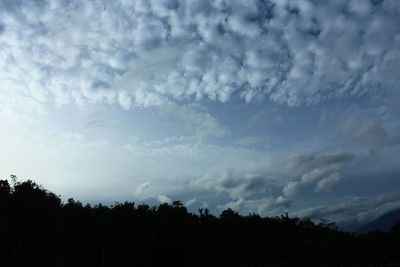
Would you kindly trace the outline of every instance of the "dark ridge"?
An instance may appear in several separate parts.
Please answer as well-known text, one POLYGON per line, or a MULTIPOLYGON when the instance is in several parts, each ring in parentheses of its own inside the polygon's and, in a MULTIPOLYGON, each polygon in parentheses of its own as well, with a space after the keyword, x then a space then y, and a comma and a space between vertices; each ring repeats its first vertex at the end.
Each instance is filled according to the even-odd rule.
POLYGON ((380 231, 386 231, 386 232, 390 231, 396 222, 400 220, 400 210, 396 210, 385 214, 373 221, 361 227, 357 230, 356 229, 356 233, 361 234, 379 230, 380 231))

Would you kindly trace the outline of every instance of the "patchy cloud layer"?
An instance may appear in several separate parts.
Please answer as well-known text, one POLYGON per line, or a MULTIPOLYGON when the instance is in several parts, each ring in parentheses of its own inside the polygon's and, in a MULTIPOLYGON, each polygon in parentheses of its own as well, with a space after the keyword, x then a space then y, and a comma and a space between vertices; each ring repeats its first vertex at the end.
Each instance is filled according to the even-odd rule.
MULTIPOLYGON (((183 99, 199 99, 205 97, 214 100, 227 101, 234 96, 239 96, 248 102, 263 99, 295 106, 316 103, 324 100, 384 94, 399 82, 400 50, 400 4, 398 0, 375 1, 284 1, 280 0, 264 1, 185 0, 123 1, 63 1, 59 0, 37 1, 1 1, 0 6, 0 105, 23 105, 31 110, 41 110, 40 102, 53 101, 60 106, 72 102, 79 104, 90 102, 119 103, 126 110, 135 105, 145 106, 161 104, 183 99), (19 96, 12 100, 10 94, 19 96)), ((379 131, 376 125, 369 126, 379 131)), ((364 133, 360 132, 360 138, 364 138, 364 133)))
POLYGON ((328 155, 306 155, 295 157, 288 161, 288 167, 294 171, 307 171, 301 175, 300 180, 289 182, 283 189, 284 196, 288 197, 292 197, 300 192, 305 187, 318 181, 319 181, 315 190, 316 192, 329 191, 340 179, 341 175, 338 171, 343 171, 358 160, 355 154, 344 152, 338 152, 328 155))

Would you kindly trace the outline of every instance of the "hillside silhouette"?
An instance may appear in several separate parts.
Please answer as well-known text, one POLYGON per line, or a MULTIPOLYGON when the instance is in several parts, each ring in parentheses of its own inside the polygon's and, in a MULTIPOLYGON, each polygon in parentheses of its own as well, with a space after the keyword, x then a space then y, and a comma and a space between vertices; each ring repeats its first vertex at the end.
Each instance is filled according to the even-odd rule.
POLYGON ((383 215, 356 230, 356 233, 362 234, 377 230, 384 231, 390 231, 391 228, 395 222, 400 220, 400 210, 394 210, 383 215))
POLYGON ((338 230, 335 224, 322 220, 318 224, 306 219, 292 218, 286 214, 275 217, 262 217, 256 214, 242 216, 230 209, 225 210, 218 216, 211 215, 207 209, 200 209, 198 214, 190 213, 180 201, 154 206, 144 204, 136 205, 132 202, 118 203, 112 206, 97 205, 93 206, 69 198, 64 204, 59 197, 30 180, 18 182, 13 175, 11 184, 6 180, 0 180, 0 266, 94 266, 98 267, 111 266, 399 266, 400 225, 398 221, 390 232, 372 232, 359 236, 338 230))

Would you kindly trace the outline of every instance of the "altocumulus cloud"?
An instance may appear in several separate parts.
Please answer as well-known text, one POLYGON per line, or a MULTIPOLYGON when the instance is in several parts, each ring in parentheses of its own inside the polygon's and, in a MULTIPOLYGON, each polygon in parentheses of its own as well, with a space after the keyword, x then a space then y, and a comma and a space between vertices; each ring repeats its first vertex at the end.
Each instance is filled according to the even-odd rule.
POLYGON ((329 99, 337 99, 355 96, 367 96, 373 93, 386 94, 399 80, 398 68, 392 68, 400 65, 400 4, 397 0, 375 1, 276 1, 173 0, 135 1, 20 1, 1 1, 0 6, 0 92, 3 105, 18 105, 22 100, 30 110, 40 110, 41 104, 52 100, 59 106, 73 102, 80 105, 87 103, 119 103, 125 110, 134 106, 145 106, 158 105, 178 100, 207 98, 226 102, 233 96, 238 96, 249 102, 265 99, 294 106, 313 104, 329 99), (19 98, 10 99, 10 92, 19 98))

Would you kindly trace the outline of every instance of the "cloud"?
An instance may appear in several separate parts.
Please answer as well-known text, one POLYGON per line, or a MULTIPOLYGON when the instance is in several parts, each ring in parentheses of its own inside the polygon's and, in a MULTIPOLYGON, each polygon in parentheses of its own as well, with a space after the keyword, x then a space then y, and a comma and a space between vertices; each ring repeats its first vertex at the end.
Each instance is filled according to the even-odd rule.
POLYGON ((130 97, 128 92, 126 91, 121 91, 118 96, 118 100, 120 105, 126 110, 128 110, 130 109, 132 105, 132 101, 130 97))
POLYGON ((136 189, 135 194, 138 197, 142 199, 147 197, 148 192, 151 185, 151 182, 146 182, 139 184, 136 189))
POLYGON ((171 199, 164 195, 158 195, 157 198, 160 203, 171 203, 172 201, 171 199))
POLYGON ((356 156, 355 154, 343 151, 339 151, 331 154, 323 155, 302 155, 293 157, 287 161, 287 169, 294 173, 303 172, 299 180, 288 182, 282 191, 284 196, 288 197, 292 197, 308 186, 318 181, 316 192, 328 191, 332 187, 341 179, 341 173, 338 171, 344 171, 350 167, 358 163, 362 160, 363 156, 356 156))
MULTIPOLYGON (((65 2, 50 0, 37 2, 24 0, 16 2, 5 2, 0 4, 1 15, 0 24, 0 99, 7 99, 6 103, 13 103, 16 99, 29 98, 38 105, 52 101, 58 106, 74 103, 81 105, 92 103, 117 103, 126 110, 134 106, 162 105, 167 102, 207 98, 217 101, 225 102, 237 96, 247 102, 258 101, 264 99, 293 106, 310 105, 326 100, 375 95, 382 92, 391 92, 398 80, 395 69, 399 61, 399 5, 397 1, 376 1, 362 0, 356 2, 342 1, 312 2, 303 0, 294 2, 276 0, 268 1, 182 1, 97 1, 83 2, 76 0, 65 2)), ((371 129, 379 130, 372 124, 371 129)))
POLYGON ((306 170, 320 168, 324 168, 332 166, 336 166, 339 167, 345 165, 352 161, 356 160, 357 156, 353 153, 345 151, 338 151, 333 153, 327 154, 317 154, 317 153, 305 155, 297 155, 292 157, 288 160, 286 164, 286 168, 290 171, 295 172, 299 171, 301 172, 306 170))
POLYGON ((255 194, 265 193, 272 189, 276 187, 276 181, 272 178, 254 174, 237 175, 229 171, 224 171, 224 172, 208 174, 202 177, 192 181, 191 184, 193 187, 201 190, 212 191, 220 193, 226 193, 233 199, 235 199, 252 196, 257 195, 255 194))
POLYGON ((222 126, 219 121, 205 110, 199 105, 192 104, 193 105, 174 106, 173 108, 171 104, 169 107, 173 109, 169 111, 175 116, 182 119, 189 124, 190 128, 194 129, 194 134, 196 141, 201 142, 206 140, 211 137, 222 137, 226 136, 229 132, 226 127, 222 126))
POLYGON ((191 206, 198 201, 197 200, 196 198, 193 198, 185 202, 185 206, 187 207, 191 206))
POLYGON ((318 182, 318 183, 315 190, 317 192, 327 192, 331 190, 331 188, 335 186, 342 178, 341 174, 339 173, 334 173, 328 176, 329 177, 324 178, 318 182))
POLYGON ((315 180, 320 178, 326 171, 317 169, 315 170, 314 170, 310 173, 304 174, 299 181, 292 181, 287 184, 283 189, 283 195, 287 197, 291 197, 298 193, 301 189, 305 185, 314 181, 315 180))
POLYGON ((389 145, 397 145, 400 141, 400 134, 389 134, 388 132, 382 124, 381 120, 378 118, 369 118, 365 115, 362 112, 358 106, 354 106, 346 112, 346 118, 340 123, 338 127, 338 131, 343 134, 347 134, 354 140, 361 143, 376 147, 381 147, 389 145))
MULTIPOLYGON (((118 114, 102 113, 103 109, 90 109, 80 113, 71 108, 61 110, 72 114, 56 116, 57 122, 35 120, 28 124, 9 119, 2 121, 2 126, 9 130, 0 132, 2 146, 7 152, 1 158, 3 164, 0 169, 3 175, 16 172, 21 177, 38 177, 40 183, 44 184, 63 195, 71 195, 85 199, 93 196, 89 187, 98 184, 96 194, 108 197, 101 200, 139 199, 156 198, 160 194, 170 197, 176 195, 183 200, 195 198, 202 202, 197 195, 182 198, 177 191, 194 190, 189 185, 190 181, 209 173, 218 173, 222 170, 233 168, 239 173, 257 172, 269 166, 269 156, 266 152, 206 142, 197 142, 197 126, 203 138, 215 137, 214 126, 207 121, 216 122, 214 118, 210 116, 200 107, 181 107, 175 106, 176 110, 165 117, 158 115, 163 112, 161 107, 147 109, 141 113, 131 113, 137 117, 143 117, 143 122, 121 120, 122 109, 118 114), (145 130, 143 135, 136 139, 138 128, 147 126, 152 123, 158 123, 153 127, 145 130), (100 121, 105 125, 97 127, 87 126, 87 122, 100 121), (164 124, 172 128, 175 132, 162 132, 170 129, 163 129, 164 124), (180 120, 178 113, 185 113, 180 120), (62 123, 62 127, 58 128, 56 123, 62 123), (184 131, 184 127, 187 122, 188 130, 184 131), (206 126, 211 124, 210 131, 206 126), (150 111, 153 117, 148 117, 150 111), (192 116, 198 118, 193 121, 192 116), (156 135, 151 136, 154 130, 156 135), (37 157, 39 150, 41 156, 37 157)), ((251 187, 252 182, 248 182, 247 187, 251 187)), ((248 179, 257 181, 256 178, 248 179)))
MULTIPOLYGON (((288 197, 292 197, 298 193, 307 185, 312 183, 316 181, 322 177, 326 174, 332 171, 342 170, 341 169, 343 168, 339 165, 333 165, 322 169, 315 169, 302 175, 300 180, 298 181, 292 181, 287 184, 283 189, 283 192, 284 196, 288 197)), ((323 178, 325 179, 323 180, 327 179, 329 178, 323 178)))

